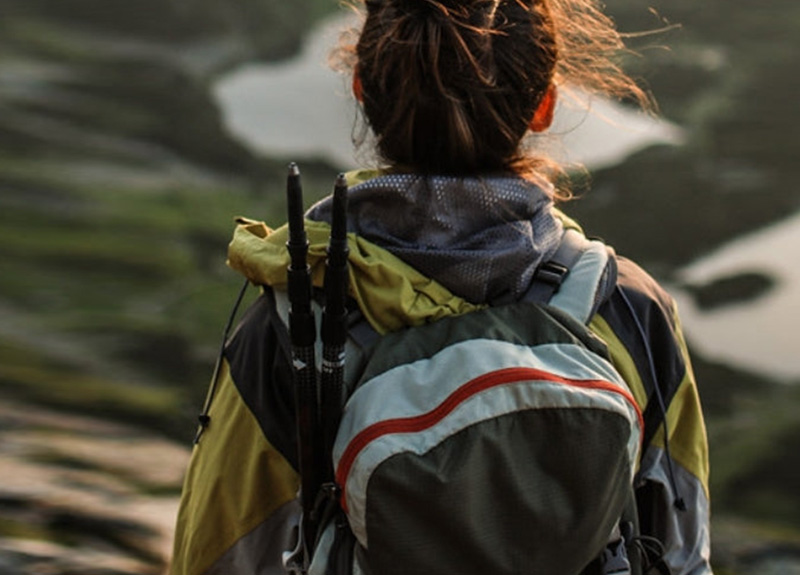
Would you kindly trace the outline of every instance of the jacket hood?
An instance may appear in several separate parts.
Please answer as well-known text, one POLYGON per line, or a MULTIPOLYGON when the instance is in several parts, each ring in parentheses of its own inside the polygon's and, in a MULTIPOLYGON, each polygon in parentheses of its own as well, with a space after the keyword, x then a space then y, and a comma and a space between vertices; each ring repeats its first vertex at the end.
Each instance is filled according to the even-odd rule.
MULTIPOLYGON (((453 294, 439 283, 425 276, 389 252, 354 234, 348 233, 350 292, 370 325, 381 334, 413 325, 419 325, 451 315, 459 315, 479 308, 453 294)), ((240 218, 228 251, 228 265, 243 274, 254 284, 285 290, 290 259, 286 244, 288 237, 288 226, 272 229, 262 222, 240 218)), ((327 244, 331 232, 328 223, 306 220, 306 231, 309 242, 308 260, 314 286, 321 288, 323 283, 327 244)))
MULTIPOLYGON (((413 175, 376 175, 357 171, 348 175, 348 228, 350 292, 372 327, 382 333, 472 311, 488 303, 518 299, 526 290, 538 265, 556 252, 563 227, 575 225, 553 208, 549 195, 539 187, 515 177, 477 178, 436 177, 413 175)), ((286 249, 288 226, 273 229, 261 222, 240 218, 228 251, 228 265, 246 276, 253 283, 285 290, 289 255, 286 249)), ((308 210, 305 229, 309 240, 308 258, 314 285, 321 288, 330 229, 331 201, 328 197, 308 210)))
MULTIPOLYGON (((426 276, 434 279, 459 297, 476 304, 516 300, 524 294, 538 265, 553 255, 558 246, 562 230, 561 221, 554 214, 550 194, 540 186, 512 175, 477 177, 428 176, 416 174, 386 174, 360 181, 364 174, 350 174, 351 187, 348 196, 348 231, 382 247, 426 276)), ((306 216, 312 220, 330 222, 332 201, 326 198, 311 208, 306 216)))

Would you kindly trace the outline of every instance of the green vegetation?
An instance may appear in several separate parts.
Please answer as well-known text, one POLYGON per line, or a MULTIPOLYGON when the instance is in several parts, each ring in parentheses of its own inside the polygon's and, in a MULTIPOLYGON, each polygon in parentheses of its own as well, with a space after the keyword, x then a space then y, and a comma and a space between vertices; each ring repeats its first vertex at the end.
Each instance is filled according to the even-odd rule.
MULTIPOLYGON (((184 441, 190 436, 225 321, 241 280, 223 265, 235 215, 245 214, 279 223, 283 207, 284 163, 256 157, 226 134, 208 88, 215 74, 243 59, 283 57, 296 48, 311 20, 336 7, 328 2, 196 1, 180 9, 174 4, 79 1, 65 10, 63 3, 46 0, 8 1, 2 22, 0 74, 11 80, 0 94, 0 236, 0 317, 0 386, 1 394, 149 425, 184 441)), ((325 193, 333 170, 308 165, 306 180, 310 195, 325 193)))
POLYGON ((791 72, 800 66, 800 53, 795 49, 800 26, 799 7, 788 0, 771 0, 765 4, 745 0, 704 2, 702 8, 688 0, 651 2, 652 14, 633 1, 611 0, 608 9, 625 32, 640 32, 674 24, 680 27, 630 40, 642 56, 630 58, 630 68, 647 83, 656 97, 663 115, 689 130, 687 145, 677 148, 655 148, 641 152, 622 165, 594 174, 591 193, 569 208, 590 229, 665 278, 671 271, 737 235, 762 227, 800 209, 800 192, 797 187, 800 166, 792 158, 797 147, 795 103, 800 95, 800 86, 791 72))

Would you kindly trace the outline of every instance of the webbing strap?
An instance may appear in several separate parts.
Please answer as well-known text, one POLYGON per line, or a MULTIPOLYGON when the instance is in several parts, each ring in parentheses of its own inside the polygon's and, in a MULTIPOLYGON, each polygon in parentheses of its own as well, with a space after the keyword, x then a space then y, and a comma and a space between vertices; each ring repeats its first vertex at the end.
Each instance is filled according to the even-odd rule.
POLYGON ((587 242, 583 235, 574 230, 568 229, 563 233, 559 247, 551 259, 539 265, 535 272, 529 288, 522 299, 526 301, 541 303, 547 303, 559 289, 569 272, 585 251, 587 242))

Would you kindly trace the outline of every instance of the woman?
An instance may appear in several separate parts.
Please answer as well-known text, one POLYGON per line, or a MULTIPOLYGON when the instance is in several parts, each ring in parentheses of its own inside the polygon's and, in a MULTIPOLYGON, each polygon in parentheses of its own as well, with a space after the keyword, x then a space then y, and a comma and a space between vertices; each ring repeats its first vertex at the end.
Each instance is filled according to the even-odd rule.
MULTIPOLYGON (((353 91, 374 138, 381 171, 350 175, 348 231, 357 235, 368 255, 388 253, 400 261, 385 281, 416 293, 432 288, 446 294, 439 315, 458 314, 478 306, 518 300, 527 291, 537 267, 556 252, 564 227, 578 227, 552 205, 569 195, 559 165, 525 148, 525 135, 549 129, 560 87, 567 84, 649 105, 648 98, 612 60, 624 47, 613 25, 592 0, 367 0, 357 43, 339 50, 340 60, 353 74, 353 91)), ((291 371, 285 325, 281 318, 285 264, 279 253, 285 238, 257 223, 244 223, 232 242, 229 263, 257 284, 271 286, 251 308, 226 348, 208 424, 197 446, 187 476, 176 537, 173 573, 281 573, 281 554, 288 549, 297 512, 297 487, 291 371)), ((709 575, 708 468, 705 430, 696 388, 674 303, 655 281, 629 260, 618 256, 617 284, 592 317, 589 328, 607 344, 612 360, 644 411, 646 441, 636 482, 641 530, 664 544, 664 559, 674 574, 709 575)), ((384 316, 360 299, 361 311, 377 332, 391 331, 420 321, 413 306, 401 304, 384 316)), ((307 213, 313 264, 324 258, 325 224, 330 218, 330 201, 326 199, 307 213)))

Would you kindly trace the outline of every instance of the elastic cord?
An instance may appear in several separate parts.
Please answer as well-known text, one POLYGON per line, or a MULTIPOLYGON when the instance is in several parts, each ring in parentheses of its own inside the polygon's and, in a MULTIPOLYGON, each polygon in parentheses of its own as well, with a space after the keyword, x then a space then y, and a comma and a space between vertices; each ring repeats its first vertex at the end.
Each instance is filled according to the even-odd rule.
POLYGON ((667 411, 663 396, 660 388, 659 381, 655 367, 652 351, 644 329, 629 299, 623 290, 617 285, 617 290, 620 294, 627 307, 629 313, 634 321, 645 350, 647 357, 650 374, 659 408, 661 412, 664 435, 665 452, 667 460, 667 466, 670 484, 674 494, 675 498, 673 502, 674 507, 681 511, 686 511, 686 505, 684 499, 680 496, 675 477, 672 459, 669 444, 669 434, 667 418, 667 411))
POLYGON ((209 389, 202 411, 198 416, 199 426, 193 442, 194 444, 198 443, 203 432, 210 422, 209 412, 215 392, 223 358, 225 346, 237 313, 249 284, 249 280, 246 279, 240 290, 237 298, 233 306, 224 330, 209 389))

